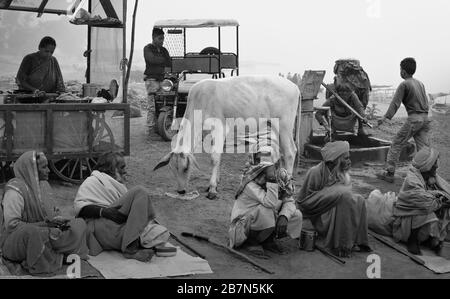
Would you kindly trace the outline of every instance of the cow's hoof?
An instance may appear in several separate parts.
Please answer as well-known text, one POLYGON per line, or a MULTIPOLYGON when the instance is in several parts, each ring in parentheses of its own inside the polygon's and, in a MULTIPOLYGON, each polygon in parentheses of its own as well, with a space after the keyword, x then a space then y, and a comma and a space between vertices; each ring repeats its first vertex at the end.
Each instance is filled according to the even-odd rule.
POLYGON ((210 200, 214 200, 218 199, 218 195, 217 193, 209 192, 208 193, 207 198, 210 200))
POLYGON ((210 186, 209 186, 205 188, 204 191, 205 193, 209 193, 210 189, 210 186))

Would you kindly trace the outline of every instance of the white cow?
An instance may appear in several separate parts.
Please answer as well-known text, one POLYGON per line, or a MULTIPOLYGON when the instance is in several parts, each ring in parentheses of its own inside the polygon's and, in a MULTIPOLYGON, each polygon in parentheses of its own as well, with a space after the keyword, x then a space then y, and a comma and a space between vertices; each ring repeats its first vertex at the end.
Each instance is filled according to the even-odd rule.
MULTIPOLYGON (((197 129, 199 124, 198 115, 201 115, 200 128, 208 123, 207 119, 217 121, 226 130, 210 130, 216 146, 211 152, 213 168, 210 181, 208 198, 213 199, 217 197, 217 187, 219 180, 219 169, 224 140, 227 133, 235 129, 227 127, 227 121, 231 119, 240 119, 244 120, 255 119, 278 119, 279 129, 272 124, 272 131, 279 134, 279 152, 282 164, 292 175, 297 151, 293 136, 296 116, 299 118, 296 124, 300 124, 300 106, 301 96, 298 87, 288 80, 277 76, 242 76, 216 80, 209 79, 198 82, 190 89, 185 115, 181 122, 179 131, 176 137, 176 144, 172 145, 172 152, 163 157, 154 170, 164 166, 169 165, 176 179, 178 193, 184 194, 186 189, 193 166, 199 168, 193 154, 194 148, 202 143, 202 131, 197 129)), ((259 136, 261 132, 249 131, 247 136, 259 136)), ((300 132, 298 126, 296 131, 300 132)))

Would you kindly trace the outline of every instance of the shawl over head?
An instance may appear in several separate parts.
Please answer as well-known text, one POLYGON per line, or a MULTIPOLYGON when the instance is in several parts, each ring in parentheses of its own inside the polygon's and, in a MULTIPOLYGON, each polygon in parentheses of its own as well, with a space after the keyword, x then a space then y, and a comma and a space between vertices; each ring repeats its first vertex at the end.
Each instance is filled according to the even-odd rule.
POLYGON ((337 142, 332 142, 328 143, 322 148, 321 153, 324 161, 326 162, 330 162, 334 161, 338 158, 344 154, 349 152, 350 150, 350 146, 348 142, 344 141, 335 141, 337 142))
POLYGON ((235 196, 236 200, 243 191, 247 185, 249 183, 255 179, 270 166, 274 166, 274 164, 270 162, 262 162, 256 165, 249 165, 247 169, 245 170, 240 184, 237 192, 235 196))
POLYGON ((108 207, 114 203, 124 195, 128 191, 125 185, 124 185, 105 173, 97 171, 93 171, 90 177, 86 179, 80 187, 76 195, 74 202, 75 213, 78 215, 82 208, 89 205, 96 205, 104 207, 108 207))

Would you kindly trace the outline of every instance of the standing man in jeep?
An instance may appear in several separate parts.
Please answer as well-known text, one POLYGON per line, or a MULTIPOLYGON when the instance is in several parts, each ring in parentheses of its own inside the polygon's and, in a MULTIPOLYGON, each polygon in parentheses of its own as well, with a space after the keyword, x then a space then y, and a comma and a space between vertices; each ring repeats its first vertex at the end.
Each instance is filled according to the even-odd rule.
POLYGON ((154 27, 152 34, 152 43, 151 43, 144 47, 144 56, 146 64, 146 69, 144 73, 144 79, 148 96, 148 105, 147 124, 149 137, 154 132, 156 115, 155 106, 155 95, 160 89, 160 84, 164 79, 164 75, 166 71, 166 68, 171 68, 172 65, 171 58, 167 49, 163 47, 165 35, 162 29, 154 27))

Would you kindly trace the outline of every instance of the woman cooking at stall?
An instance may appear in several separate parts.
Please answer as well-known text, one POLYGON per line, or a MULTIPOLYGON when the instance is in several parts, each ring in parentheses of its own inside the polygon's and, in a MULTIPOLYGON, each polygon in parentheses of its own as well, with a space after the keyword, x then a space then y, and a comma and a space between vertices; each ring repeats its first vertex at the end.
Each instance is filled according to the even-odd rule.
POLYGON ((61 71, 57 59, 53 56, 56 46, 56 41, 51 37, 46 36, 40 42, 39 47, 39 51, 25 56, 20 66, 16 79, 20 90, 32 92, 36 96, 45 96, 45 93, 60 93, 65 92, 65 87, 61 71))

